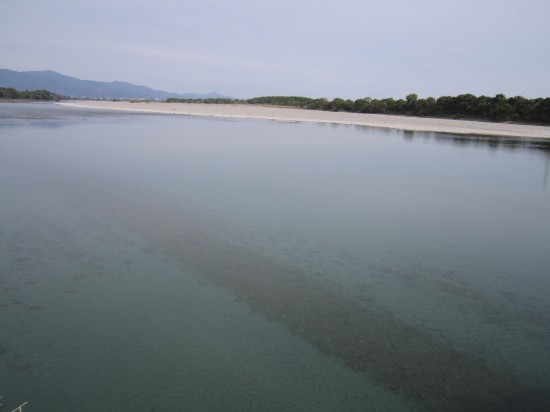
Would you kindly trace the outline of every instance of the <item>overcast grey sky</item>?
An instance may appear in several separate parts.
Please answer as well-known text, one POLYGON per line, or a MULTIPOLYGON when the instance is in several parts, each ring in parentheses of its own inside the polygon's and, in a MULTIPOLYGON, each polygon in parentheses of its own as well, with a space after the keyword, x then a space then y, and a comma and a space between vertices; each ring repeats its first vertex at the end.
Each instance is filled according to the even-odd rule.
POLYGON ((297 0, 47 0, 0 0, 0 68, 25 71, 51 69, 77 78, 103 81, 122 80, 172 92, 216 92, 241 98, 265 95, 300 95, 331 98, 388 97, 400 98, 413 91, 423 97, 469 93, 491 95, 504 92, 507 96, 550 97, 550 0, 297 0))

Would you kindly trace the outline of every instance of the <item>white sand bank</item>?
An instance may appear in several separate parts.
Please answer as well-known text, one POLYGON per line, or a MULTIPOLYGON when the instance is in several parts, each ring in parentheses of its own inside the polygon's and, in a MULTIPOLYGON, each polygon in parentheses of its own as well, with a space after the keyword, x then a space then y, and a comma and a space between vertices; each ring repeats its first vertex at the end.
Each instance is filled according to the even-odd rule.
POLYGON ((250 105, 216 104, 174 103, 167 103, 145 102, 133 103, 121 101, 67 101, 58 104, 73 107, 131 111, 135 112, 206 116, 227 118, 258 119, 295 122, 309 122, 359 125, 413 131, 435 132, 474 135, 531 138, 550 138, 550 127, 540 126, 443 119, 425 118, 387 115, 316 111, 300 109, 250 105))

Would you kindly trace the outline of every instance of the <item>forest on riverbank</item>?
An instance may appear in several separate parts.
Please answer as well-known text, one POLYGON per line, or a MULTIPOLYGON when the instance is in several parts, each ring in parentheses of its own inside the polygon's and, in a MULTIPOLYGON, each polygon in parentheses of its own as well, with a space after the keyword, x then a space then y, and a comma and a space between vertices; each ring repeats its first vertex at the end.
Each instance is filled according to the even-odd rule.
MULTIPOLYGON (((191 103, 269 105, 338 112, 364 113, 446 118, 457 119, 533 124, 550 125, 550 98, 527 99, 521 96, 507 98, 504 94, 498 94, 493 97, 464 94, 456 96, 450 96, 419 98, 417 94, 411 93, 404 99, 385 98, 383 99, 363 98, 355 100, 338 98, 331 99, 319 98, 315 99, 301 96, 267 96, 241 100, 228 98, 187 99, 171 98, 164 100, 170 103, 176 102, 191 103)), ((19 100, 58 101, 64 97, 46 90, 22 91, 11 88, 0 87, 0 100, 19 100)))
POLYGON ((5 100, 27 100, 50 101, 58 101, 63 97, 58 95, 47 90, 36 90, 30 91, 26 90, 22 91, 19 91, 14 88, 8 88, 0 87, 0 99, 5 100))
POLYGON ((499 94, 493 97, 464 94, 456 96, 444 96, 437 98, 420 98, 414 93, 409 95, 404 99, 387 98, 383 99, 364 98, 355 100, 336 98, 329 100, 325 98, 315 99, 298 96, 266 96, 243 100, 222 98, 223 99, 167 99, 166 102, 180 102, 234 104, 253 104, 286 106, 314 110, 360 113, 403 115, 425 117, 435 117, 487 121, 538 124, 550 125, 550 98, 529 99, 519 96, 507 98, 504 94, 499 94))

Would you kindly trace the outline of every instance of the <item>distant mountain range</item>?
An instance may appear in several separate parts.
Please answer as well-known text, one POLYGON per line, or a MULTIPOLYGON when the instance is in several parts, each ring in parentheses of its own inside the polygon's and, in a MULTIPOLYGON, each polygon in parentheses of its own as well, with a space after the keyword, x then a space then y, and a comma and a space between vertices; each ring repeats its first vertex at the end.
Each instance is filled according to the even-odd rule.
POLYGON ((168 98, 193 99, 220 98, 226 97, 214 92, 205 94, 187 93, 183 94, 171 93, 129 83, 117 81, 109 82, 103 82, 88 80, 83 80, 58 73, 50 70, 21 72, 4 69, 0 69, 0 87, 13 88, 20 90, 47 90, 59 95, 76 98, 111 99, 155 99, 164 100, 168 98))

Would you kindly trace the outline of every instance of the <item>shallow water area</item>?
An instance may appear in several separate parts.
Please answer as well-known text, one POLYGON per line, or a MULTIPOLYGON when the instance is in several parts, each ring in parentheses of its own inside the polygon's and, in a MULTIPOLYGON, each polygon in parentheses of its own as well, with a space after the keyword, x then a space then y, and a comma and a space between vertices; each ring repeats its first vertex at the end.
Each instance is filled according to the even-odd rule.
POLYGON ((550 231, 549 146, 544 141, 456 137, 451 135, 400 132, 366 127, 216 119, 182 116, 136 114, 68 108, 50 104, 5 104, 0 104, 0 390, 8 409, 29 400, 28 410, 156 410, 347 410, 351 411, 420 410, 541 411, 550 408, 550 231))

